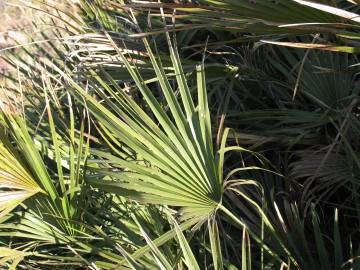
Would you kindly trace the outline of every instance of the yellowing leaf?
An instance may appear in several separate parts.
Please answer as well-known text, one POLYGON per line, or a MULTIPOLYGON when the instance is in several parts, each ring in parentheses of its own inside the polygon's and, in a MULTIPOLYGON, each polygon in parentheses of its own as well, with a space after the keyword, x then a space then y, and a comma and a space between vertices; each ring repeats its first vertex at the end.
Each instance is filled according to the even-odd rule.
POLYGON ((360 48, 356 47, 345 46, 341 46, 330 44, 320 44, 306 43, 286 42, 282 42, 266 40, 261 40, 261 42, 271 44, 282 46, 297 48, 310 49, 318 49, 326 51, 342 52, 349 53, 358 53, 360 52, 360 48))
POLYGON ((9 269, 16 269, 17 266, 20 261, 26 256, 28 256, 34 254, 30 252, 26 252, 18 250, 5 247, 0 247, 0 266, 2 266, 7 262, 11 260, 13 261, 9 269))

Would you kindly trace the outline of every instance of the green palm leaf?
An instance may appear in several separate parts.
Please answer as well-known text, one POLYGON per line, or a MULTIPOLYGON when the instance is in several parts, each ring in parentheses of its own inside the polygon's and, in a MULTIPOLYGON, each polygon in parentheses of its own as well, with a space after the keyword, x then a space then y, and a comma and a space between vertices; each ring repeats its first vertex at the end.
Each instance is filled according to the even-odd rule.
MULTIPOLYGON (((223 177, 225 155, 231 151, 250 152, 239 146, 227 147, 226 143, 229 129, 225 129, 219 151, 214 150, 210 117, 203 66, 197 66, 197 100, 192 97, 175 48, 171 44, 169 36, 170 54, 176 75, 176 84, 179 89, 173 89, 158 60, 153 53, 146 39, 143 40, 149 55, 165 100, 168 107, 166 111, 136 70, 108 36, 119 56, 125 64, 137 87, 141 93, 150 112, 145 111, 115 83, 109 84, 93 71, 90 71, 92 81, 98 84, 93 90, 93 95, 86 91, 67 74, 58 69, 57 70, 73 88, 73 93, 88 109, 97 120, 99 131, 114 153, 109 153, 103 150, 91 149, 93 158, 89 158, 87 163, 89 172, 85 180, 95 188, 127 197, 142 203, 180 207, 181 218, 190 220, 194 223, 202 223, 215 215, 218 209, 242 227, 248 226, 222 204, 226 177, 223 177), (179 98, 175 94, 175 90, 179 90, 179 98)), ((237 194, 255 208, 272 234, 274 230, 263 212, 250 195, 238 190, 237 194)), ((279 259, 263 242, 259 237, 249 229, 251 236, 271 254, 279 259)), ((218 249, 216 235, 212 235, 213 249, 218 249)), ((255 167, 243 167, 242 170, 252 169, 255 167)), ((253 180, 250 185, 257 186, 253 180)), ((220 263, 219 253, 216 260, 220 263)))
POLYGON ((173 62, 181 98, 181 104, 177 99, 169 81, 145 40, 145 43, 164 95, 170 110, 170 116, 166 113, 151 91, 144 83, 137 71, 127 60, 120 50, 113 44, 129 71, 157 121, 152 119, 129 97, 121 91, 115 92, 96 75, 96 80, 106 89, 97 91, 97 94, 107 102, 107 107, 98 102, 72 81, 77 94, 85 98, 89 109, 99 121, 102 128, 112 135, 111 137, 121 141, 137 153, 137 160, 146 160, 150 165, 146 165, 142 162, 127 161, 98 151, 92 153, 108 160, 109 165, 121 167, 122 171, 114 171, 111 167, 107 169, 90 167, 96 174, 90 176, 88 181, 94 186, 106 190, 118 193, 146 203, 154 203, 181 206, 186 217, 196 217, 200 219, 213 214, 221 202, 222 195, 222 181, 218 173, 217 167, 221 165, 218 161, 218 154, 213 151, 211 132, 211 127, 206 95, 204 71, 202 67, 197 68, 198 78, 198 95, 199 105, 195 105, 179 62, 178 54, 171 48, 171 57, 173 62), (107 176, 107 181, 98 181, 100 176, 107 176), (106 96, 105 91, 109 92, 111 96, 106 96))

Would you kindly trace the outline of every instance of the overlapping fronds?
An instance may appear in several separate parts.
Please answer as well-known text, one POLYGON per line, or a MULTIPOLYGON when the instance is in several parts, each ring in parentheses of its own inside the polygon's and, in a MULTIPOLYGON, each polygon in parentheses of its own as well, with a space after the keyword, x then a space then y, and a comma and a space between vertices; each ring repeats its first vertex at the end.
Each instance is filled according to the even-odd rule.
MULTIPOLYGON (((354 4, 337 6, 335 2, 331 3, 324 1, 283 0, 275 1, 259 0, 253 1, 241 0, 237 1, 227 0, 222 1, 204 0, 199 1, 200 5, 191 3, 161 3, 130 1, 125 7, 132 8, 136 10, 151 10, 151 17, 163 17, 164 15, 158 9, 164 10, 166 16, 177 22, 172 26, 168 26, 165 31, 172 30, 178 31, 188 29, 205 28, 209 27, 229 31, 247 33, 251 33, 251 35, 235 38, 229 42, 244 41, 251 37, 256 40, 260 40, 264 36, 268 38, 274 35, 282 35, 289 36, 321 33, 325 35, 332 34, 338 38, 332 42, 325 42, 320 44, 289 42, 280 42, 276 40, 263 39, 263 42, 286 46, 302 48, 308 48, 355 53, 359 53, 359 47, 351 41, 356 41, 359 37, 358 29, 360 21, 356 12, 351 12, 347 9, 356 8, 354 4), (184 20, 190 20, 193 24, 182 25, 184 20)), ((137 33, 132 36, 139 36, 151 34, 155 34, 161 32, 160 28, 144 33, 139 34, 137 33)))
POLYGON ((300 270, 359 269, 359 191, 360 145, 358 56, 338 52, 358 53, 359 49, 359 1, 256 0, 142 1, 105 0, 85 1, 60 7, 52 0, 21 4, 44 15, 34 28, 46 23, 48 28, 28 44, 16 46, 17 52, 8 50, 5 58, 16 71, 5 75, 12 84, 4 87, 11 96, 4 95, 6 106, 2 104, 0 119, 0 269, 58 269, 66 266, 70 269, 295 269, 300 270))

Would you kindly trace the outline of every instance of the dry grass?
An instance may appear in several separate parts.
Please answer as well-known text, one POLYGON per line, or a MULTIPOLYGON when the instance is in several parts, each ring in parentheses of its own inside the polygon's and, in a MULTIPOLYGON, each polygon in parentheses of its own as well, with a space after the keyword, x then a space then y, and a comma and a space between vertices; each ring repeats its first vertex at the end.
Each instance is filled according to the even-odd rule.
MULTIPOLYGON (((31 62, 38 57, 42 57, 39 51, 39 47, 31 45, 31 41, 40 41, 45 38, 40 33, 45 32, 50 38, 52 35, 52 28, 50 23, 50 16, 46 16, 46 13, 29 8, 30 5, 39 6, 39 2, 28 0, 24 1, 18 0, 0 0, 0 17, 3 21, 0 25, 0 100, 3 104, 8 105, 12 103, 17 104, 22 102, 18 102, 21 97, 15 94, 14 89, 18 89, 20 84, 24 87, 26 83, 21 76, 18 76, 18 70, 9 65, 4 59, 4 57, 7 53, 16 54, 21 56, 25 56, 26 61, 31 62), (23 52, 22 48, 10 48, 20 44, 25 44, 27 50, 32 53, 32 56, 26 55, 23 52), (5 75, 9 75, 21 81, 15 82, 7 79, 5 75)), ((57 2, 50 0, 45 1, 51 6, 55 6, 63 9, 69 11, 69 5, 66 3, 72 3, 72 1, 65 0, 57 2)), ((42 47, 46 48, 47 44, 42 42, 42 47)), ((75 5, 71 5, 70 8, 75 8, 75 5)))

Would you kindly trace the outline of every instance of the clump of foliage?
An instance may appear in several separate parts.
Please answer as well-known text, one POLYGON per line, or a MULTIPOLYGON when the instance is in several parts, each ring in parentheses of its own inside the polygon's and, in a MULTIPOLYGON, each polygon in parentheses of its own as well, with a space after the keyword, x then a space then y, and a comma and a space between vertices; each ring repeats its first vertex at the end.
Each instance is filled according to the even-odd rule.
POLYGON ((20 52, 8 52, 3 57, 15 70, 4 75, 9 83, 3 86, 0 102, 0 265, 5 269, 189 269, 325 269, 360 269, 359 197, 360 144, 358 58, 359 18, 357 1, 243 0, 159 1, 83 0, 75 5, 71 2, 60 5, 49 1, 22 4, 26 8, 40 12, 48 19, 35 18, 34 27, 45 21, 51 28, 41 31, 42 38, 19 46, 20 52))

